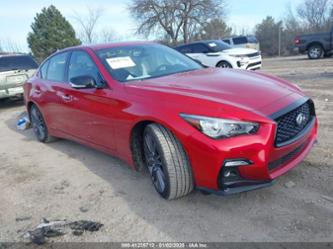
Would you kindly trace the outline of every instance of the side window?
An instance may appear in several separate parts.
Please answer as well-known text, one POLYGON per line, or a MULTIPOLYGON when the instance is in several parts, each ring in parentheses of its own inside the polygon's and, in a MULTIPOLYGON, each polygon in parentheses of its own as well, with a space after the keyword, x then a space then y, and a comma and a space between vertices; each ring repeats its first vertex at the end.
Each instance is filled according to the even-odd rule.
POLYGON ((230 40, 229 39, 225 39, 222 41, 230 45, 230 40))
POLYGON ((184 46, 179 49, 180 52, 185 54, 188 53, 192 53, 192 51, 191 46, 184 46))
POLYGON ((246 44, 248 42, 246 37, 235 37, 237 38, 233 38, 233 43, 236 45, 242 44, 246 44))
POLYGON ((68 57, 68 52, 64 53, 62 53, 54 56, 50 59, 48 68, 47 73, 47 77, 46 77, 48 80, 55 81, 63 82, 64 81, 64 77, 66 65, 67 55, 68 57))
POLYGON ((70 59, 68 73, 68 77, 69 81, 73 78, 79 76, 83 76, 88 75, 94 77, 97 83, 98 75, 98 71, 97 67, 91 58, 86 52, 82 51, 74 51, 72 54, 70 59))
POLYGON ((192 47, 192 53, 206 53, 210 52, 208 48, 205 45, 201 44, 194 44, 190 46, 192 47))
POLYGON ((42 79, 46 79, 47 71, 49 63, 49 60, 45 62, 42 66, 40 70, 40 76, 42 79))

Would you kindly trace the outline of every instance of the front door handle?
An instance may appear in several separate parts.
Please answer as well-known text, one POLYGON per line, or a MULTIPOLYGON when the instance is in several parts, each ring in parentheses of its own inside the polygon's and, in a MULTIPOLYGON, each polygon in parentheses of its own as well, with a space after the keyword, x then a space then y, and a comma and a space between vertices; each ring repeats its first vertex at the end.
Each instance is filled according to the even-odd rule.
POLYGON ((64 101, 67 102, 71 102, 73 98, 72 97, 71 95, 63 95, 61 96, 64 101))
POLYGON ((37 86, 36 88, 35 86, 34 93, 38 95, 41 94, 41 90, 39 86, 37 86))

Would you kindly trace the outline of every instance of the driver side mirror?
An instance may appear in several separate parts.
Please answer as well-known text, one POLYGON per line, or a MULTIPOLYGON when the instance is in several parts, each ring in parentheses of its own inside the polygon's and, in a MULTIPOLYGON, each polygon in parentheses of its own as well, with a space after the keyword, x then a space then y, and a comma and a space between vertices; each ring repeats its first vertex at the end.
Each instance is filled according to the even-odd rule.
POLYGON ((84 76, 79 76, 71 78, 70 80, 70 84, 72 88, 77 89, 83 89, 96 88, 96 81, 93 76, 87 75, 82 75, 84 76))

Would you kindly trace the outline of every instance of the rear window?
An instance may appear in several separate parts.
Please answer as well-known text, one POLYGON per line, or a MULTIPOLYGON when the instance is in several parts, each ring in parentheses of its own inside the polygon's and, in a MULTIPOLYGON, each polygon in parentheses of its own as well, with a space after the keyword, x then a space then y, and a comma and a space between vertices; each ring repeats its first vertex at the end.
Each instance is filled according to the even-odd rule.
POLYGON ((67 52, 63 53, 62 53, 55 55, 50 59, 49 64, 47 70, 47 77, 46 75, 47 80, 60 82, 64 81, 65 71, 66 67, 66 63, 67 57, 69 53, 67 52))
POLYGON ((248 43, 248 41, 246 37, 235 37, 234 39, 233 37, 233 42, 235 45, 244 44, 248 43))
POLYGON ((38 64, 35 62, 31 56, 3 56, 5 57, 0 57, 0 72, 15 70, 23 70, 36 69, 38 68, 38 64))

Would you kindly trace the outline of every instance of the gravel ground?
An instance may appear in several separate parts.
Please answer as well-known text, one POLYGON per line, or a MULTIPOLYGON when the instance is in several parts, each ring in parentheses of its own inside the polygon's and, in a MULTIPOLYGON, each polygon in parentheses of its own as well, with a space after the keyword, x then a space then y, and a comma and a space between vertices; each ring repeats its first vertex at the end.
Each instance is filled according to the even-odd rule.
POLYGON ((264 60, 264 71, 293 81, 301 87, 314 99, 320 124, 319 142, 308 157, 296 168, 278 179, 275 185, 268 188, 226 197, 212 195, 205 196, 196 191, 184 198, 173 201, 165 201, 156 194, 148 177, 130 170, 124 163, 110 156, 81 145, 69 141, 61 140, 55 143, 43 144, 36 142, 31 130, 23 131, 16 130, 15 123, 18 116, 24 109, 21 102, 1 103, 0 112, 0 242, 23 241, 22 234, 40 223, 42 218, 75 220, 84 219, 102 222, 105 226, 97 233, 85 233, 78 238, 70 234, 52 240, 57 241, 216 241, 299 241, 304 242, 333 241, 333 117, 333 58, 311 61, 302 56, 264 60))

